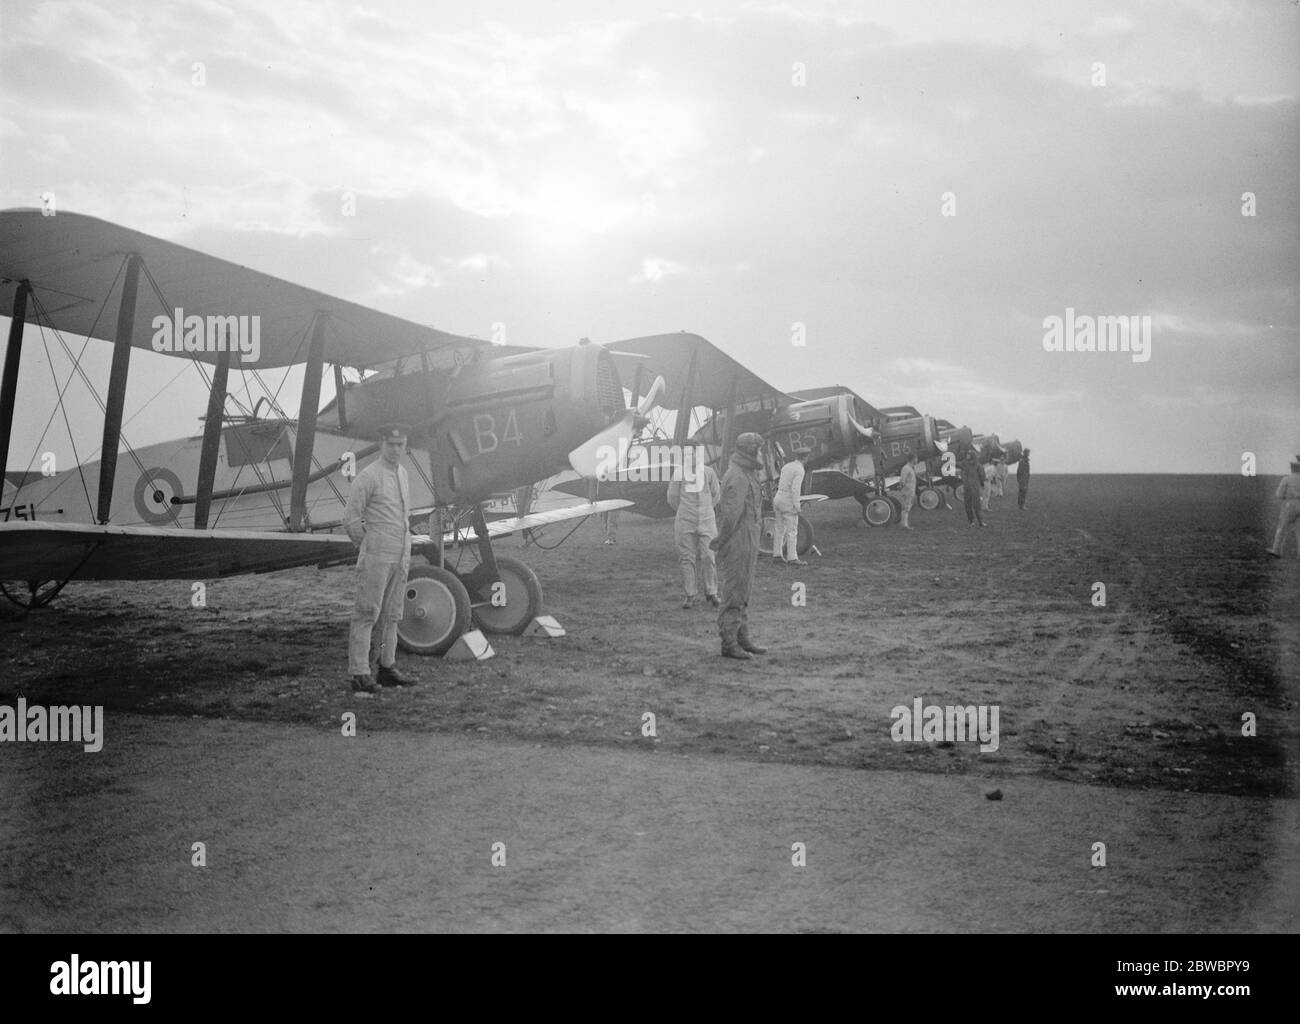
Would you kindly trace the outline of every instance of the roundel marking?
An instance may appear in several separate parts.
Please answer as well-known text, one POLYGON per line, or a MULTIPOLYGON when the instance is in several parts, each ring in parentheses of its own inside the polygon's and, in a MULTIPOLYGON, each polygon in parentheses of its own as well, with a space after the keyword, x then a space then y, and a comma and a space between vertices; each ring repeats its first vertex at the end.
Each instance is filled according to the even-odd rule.
POLYGON ((179 477, 171 471, 163 468, 152 468, 145 471, 137 480, 134 493, 134 505, 142 519, 153 524, 173 523, 177 513, 171 503, 171 498, 180 496, 184 493, 179 477))

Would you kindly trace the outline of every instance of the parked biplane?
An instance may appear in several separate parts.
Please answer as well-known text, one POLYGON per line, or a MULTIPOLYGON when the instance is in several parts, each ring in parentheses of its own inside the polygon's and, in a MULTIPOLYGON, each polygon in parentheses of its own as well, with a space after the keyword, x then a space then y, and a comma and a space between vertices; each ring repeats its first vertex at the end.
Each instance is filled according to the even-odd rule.
POLYGON ((70 580, 202 579, 312 565, 323 567, 354 561, 356 549, 340 529, 350 478, 377 454, 376 433, 385 421, 409 424, 412 503, 429 528, 412 547, 431 564, 412 564, 399 640, 405 649, 426 654, 445 652, 474 623, 485 632, 521 634, 541 611, 542 587, 524 562, 494 555, 493 537, 623 507, 627 501, 605 500, 485 522, 484 502, 567 468, 589 477, 603 448, 627 442, 648 410, 628 407, 613 357, 598 344, 548 350, 501 346, 423 326, 86 215, 0 210, 0 307, 12 316, 0 390, 0 467, 7 466, 25 328, 112 342, 112 362, 105 396, 83 372, 82 379, 105 411, 100 459, 44 478, 25 470, 7 474, 0 538, 0 581, 16 581, 23 599, 0 583, 5 595, 28 608, 46 603, 70 580), (209 388, 201 435, 135 449, 125 444, 121 427, 132 349, 152 349, 193 361, 209 388), (231 411, 230 377, 302 363, 306 371, 296 418, 284 414, 267 388, 270 407, 231 411), (336 396, 319 412, 321 382, 331 366, 336 396), (346 382, 344 368, 370 375, 346 382))
MULTIPOLYGON (((613 476, 600 479, 597 494, 631 501, 631 511, 654 518, 672 518, 674 511, 667 501, 667 475, 683 469, 678 462, 662 462, 659 451, 678 452, 687 440, 698 445, 720 478, 726 471, 737 435, 749 431, 767 435, 779 408, 790 400, 788 396, 699 335, 684 332, 625 340, 609 347, 623 381, 629 381, 633 403, 645 405, 656 390, 652 411, 632 447, 626 469, 613 476)), ((764 505, 760 552, 771 553, 774 520, 771 503, 781 466, 789 451, 770 444, 761 452, 764 505)), ((814 540, 811 522, 799 516, 798 551, 801 556, 812 549, 814 540)), ((576 495, 587 493, 583 481, 570 480, 557 483, 555 488, 576 495)), ((801 503, 825 500, 825 494, 803 493, 801 503)))

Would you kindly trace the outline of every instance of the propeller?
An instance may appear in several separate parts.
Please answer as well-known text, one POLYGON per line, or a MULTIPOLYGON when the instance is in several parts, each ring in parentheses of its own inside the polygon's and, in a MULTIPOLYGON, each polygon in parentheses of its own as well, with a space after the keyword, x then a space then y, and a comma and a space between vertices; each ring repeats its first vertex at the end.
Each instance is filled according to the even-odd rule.
POLYGON ((850 423, 857 432, 869 440, 874 442, 877 437, 877 433, 873 428, 867 427, 858 422, 851 414, 847 416, 850 423))
POLYGON ((645 423, 648 412, 656 406, 659 395, 667 387, 664 378, 658 375, 642 402, 570 452, 568 457, 571 467, 585 479, 601 477, 610 478, 623 469, 632 439, 645 423), (616 456, 611 463, 611 454, 616 456))

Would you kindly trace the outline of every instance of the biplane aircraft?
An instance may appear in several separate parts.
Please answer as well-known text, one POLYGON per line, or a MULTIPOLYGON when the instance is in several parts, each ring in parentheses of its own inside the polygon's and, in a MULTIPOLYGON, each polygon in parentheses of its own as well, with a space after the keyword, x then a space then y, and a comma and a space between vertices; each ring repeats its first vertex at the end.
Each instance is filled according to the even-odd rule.
MULTIPOLYGON (((900 519, 901 501, 889 491, 889 484, 914 452, 923 464, 942 453, 946 444, 939 439, 934 417, 923 415, 909 405, 876 409, 845 385, 794 391, 791 395, 792 402, 781 410, 770 431, 790 444, 813 447, 815 454, 808 464, 808 485, 831 498, 855 498, 868 525, 883 526, 900 519)), ((929 511, 938 507, 942 500, 926 478, 919 489, 918 504, 929 511)))
POLYGON ((485 522, 484 502, 565 469, 592 476, 600 452, 629 440, 649 410, 628 407, 614 359, 604 347, 588 343, 561 349, 506 347, 433 329, 85 215, 0 210, 0 308, 12 316, 0 390, 0 467, 7 466, 25 326, 65 343, 64 334, 112 342, 112 361, 105 394, 73 363, 104 412, 100 459, 46 477, 25 468, 6 474, 0 539, 0 588, 26 608, 46 603, 70 580, 195 580, 312 565, 323 567, 354 561, 355 548, 340 529, 350 478, 377 454, 376 431, 386 421, 409 425, 408 471, 422 531, 412 548, 431 564, 412 564, 399 638, 404 649, 424 654, 443 653, 474 623, 485 632, 519 634, 541 611, 542 587, 525 563, 494 555, 492 538, 625 506, 627 501, 611 499, 485 522), (121 433, 132 349, 152 349, 191 361, 209 388, 201 435, 133 449, 121 433), (296 418, 283 413, 270 391, 250 410, 231 411, 230 377, 302 363, 306 371, 296 418), (331 366, 336 397, 319 410, 321 384, 331 366), (370 375, 346 382, 344 369, 370 375))
POLYGON ((949 487, 957 501, 963 500, 963 488, 957 466, 967 447, 973 447, 977 452, 981 465, 986 465, 999 459, 1012 466, 1019 461, 1023 451, 1022 443, 1017 440, 1002 443, 997 434, 985 435, 972 433, 968 428, 957 428, 948 420, 937 420, 939 431, 946 444, 946 450, 940 458, 931 460, 928 466, 929 471, 933 477, 949 487))
MULTIPOLYGON (((675 514, 666 497, 668 475, 684 470, 678 461, 664 461, 658 452, 672 452, 679 460, 681 447, 688 441, 701 447, 706 462, 722 476, 729 461, 736 437, 747 430, 767 435, 778 409, 790 401, 788 396, 699 335, 680 333, 625 340, 609 347, 623 381, 629 381, 633 404, 654 406, 633 445, 625 469, 611 477, 604 474, 598 484, 598 494, 632 501, 631 511, 654 518, 669 518, 675 514)), ((759 550, 770 554, 774 522, 770 505, 782 461, 790 456, 777 446, 767 445, 763 453, 764 520, 759 550)), ((799 516, 798 551, 801 556, 813 548, 813 528, 806 518, 799 516)), ((556 488, 574 495, 586 493, 582 480, 557 482, 556 488)), ((825 500, 825 495, 806 493, 800 496, 803 503, 825 500)))

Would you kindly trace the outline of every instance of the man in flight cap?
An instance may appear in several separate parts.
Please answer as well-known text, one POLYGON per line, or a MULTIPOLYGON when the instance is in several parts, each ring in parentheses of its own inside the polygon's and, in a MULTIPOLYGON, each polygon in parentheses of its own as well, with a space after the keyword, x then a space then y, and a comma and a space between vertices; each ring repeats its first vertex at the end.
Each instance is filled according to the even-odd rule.
POLYGON ((351 620, 348 653, 353 692, 374 694, 381 686, 410 685, 417 681, 396 670, 397 628, 404 612, 404 593, 410 562, 410 487, 406 470, 400 463, 406 449, 407 431, 402 424, 389 424, 381 429, 381 454, 354 478, 342 524, 359 551, 356 567, 356 597, 351 620), (378 626, 379 644, 371 642, 378 626), (372 674, 372 665, 377 664, 377 671, 372 674))
POLYGON ((766 649, 754 643, 749 635, 747 609, 758 552, 762 502, 758 471, 760 467, 759 453, 764 439, 757 433, 745 432, 737 437, 733 454, 722 482, 722 495, 718 519, 718 536, 711 544, 718 550, 718 567, 722 584, 722 610, 718 619, 723 656, 740 660, 750 660, 752 654, 764 654, 766 649))

